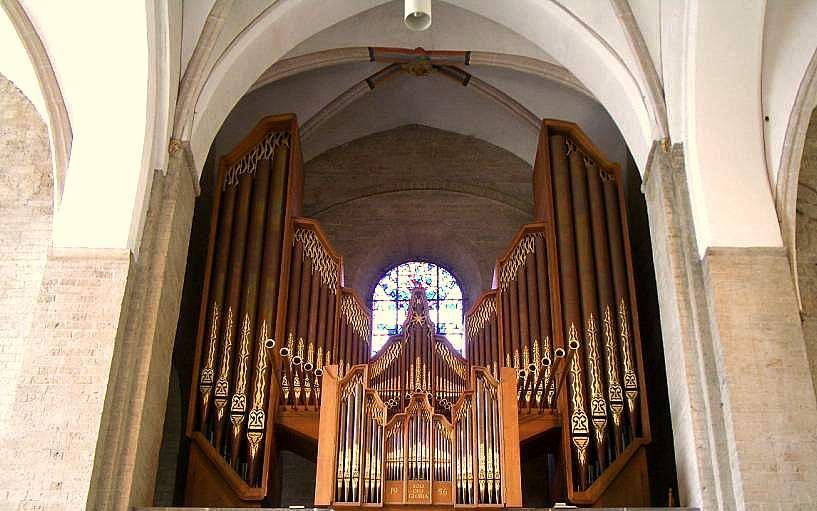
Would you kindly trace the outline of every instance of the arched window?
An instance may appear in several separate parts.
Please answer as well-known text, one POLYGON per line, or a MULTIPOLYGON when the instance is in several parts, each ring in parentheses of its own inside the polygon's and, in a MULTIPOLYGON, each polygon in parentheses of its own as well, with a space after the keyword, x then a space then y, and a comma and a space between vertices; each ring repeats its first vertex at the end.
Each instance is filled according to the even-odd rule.
POLYGON ((401 332, 412 290, 418 283, 425 287, 430 309, 431 319, 436 326, 438 334, 445 335, 455 348, 462 352, 464 343, 463 332, 463 304, 461 288, 455 277, 446 269, 430 262, 409 261, 392 268, 385 273, 376 285, 372 298, 373 323, 372 344, 372 353, 378 351, 390 336, 401 332))

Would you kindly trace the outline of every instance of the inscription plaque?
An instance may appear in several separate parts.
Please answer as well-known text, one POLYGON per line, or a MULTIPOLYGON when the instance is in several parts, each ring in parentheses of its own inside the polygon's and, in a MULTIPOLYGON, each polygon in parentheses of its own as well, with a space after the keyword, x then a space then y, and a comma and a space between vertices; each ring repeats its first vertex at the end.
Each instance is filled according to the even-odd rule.
POLYGON ((407 486, 407 491, 406 504, 418 504, 429 503, 431 499, 430 483, 427 481, 408 481, 407 486))

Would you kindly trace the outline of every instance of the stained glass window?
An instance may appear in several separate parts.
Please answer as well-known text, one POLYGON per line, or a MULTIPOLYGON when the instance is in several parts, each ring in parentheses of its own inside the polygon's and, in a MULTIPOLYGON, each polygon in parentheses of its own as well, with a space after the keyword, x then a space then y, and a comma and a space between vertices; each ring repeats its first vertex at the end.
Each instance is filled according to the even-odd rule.
POLYGON ((417 261, 410 261, 399 265, 387 271, 376 285, 372 298, 373 325, 372 346, 373 353, 378 351, 390 336, 400 334, 405 318, 411 291, 418 283, 425 287, 430 309, 430 319, 435 323, 438 334, 445 335, 455 348, 462 352, 463 344, 463 300, 461 289, 456 279, 449 271, 433 263, 417 261))

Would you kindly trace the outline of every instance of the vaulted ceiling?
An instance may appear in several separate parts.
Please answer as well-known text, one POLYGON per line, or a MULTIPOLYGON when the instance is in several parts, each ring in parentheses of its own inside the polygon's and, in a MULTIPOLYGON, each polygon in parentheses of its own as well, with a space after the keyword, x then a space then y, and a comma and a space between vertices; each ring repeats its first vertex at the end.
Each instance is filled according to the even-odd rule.
MULTIPOLYGON (((471 12, 443 2, 434 2, 432 27, 424 32, 411 32, 402 25, 402 1, 394 1, 378 6, 330 27, 304 41, 266 71, 227 117, 213 144, 213 155, 225 154, 265 115, 287 112, 297 113, 302 129, 304 157, 308 160, 329 149, 370 134, 409 124, 420 124, 482 139, 507 150, 531 164, 535 154, 539 118, 557 118, 578 123, 611 159, 623 164, 626 160, 626 145, 616 125, 602 106, 569 72, 531 42, 499 24, 471 12), (467 85, 435 70, 420 76, 402 70, 380 82, 370 79, 390 66, 390 62, 379 57, 378 47, 402 48, 407 62, 415 59, 407 53, 416 47, 431 51, 455 51, 467 57, 452 68, 467 75, 467 85)), ((231 30, 226 25, 222 37, 231 30)))

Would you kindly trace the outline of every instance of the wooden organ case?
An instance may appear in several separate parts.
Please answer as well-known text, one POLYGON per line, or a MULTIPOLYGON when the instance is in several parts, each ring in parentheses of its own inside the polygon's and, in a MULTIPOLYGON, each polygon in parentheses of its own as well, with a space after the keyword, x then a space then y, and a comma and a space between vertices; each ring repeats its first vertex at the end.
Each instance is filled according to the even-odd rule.
MULTIPOLYGON (((337 400, 325 399, 321 405, 321 437, 318 449, 319 471, 316 483, 316 505, 348 506, 433 505, 484 507, 521 506, 518 444, 502 440, 507 436, 516 437, 516 371, 505 368, 492 370, 485 367, 472 367, 443 336, 438 335, 430 318, 425 288, 413 289, 401 335, 391 337, 368 364, 356 366, 332 383, 337 400)), ((330 367, 328 379, 333 379, 335 371, 330 367)))
POLYGON ((303 182, 297 125, 293 115, 265 118, 235 150, 221 159, 213 211, 187 429, 191 447, 186 496, 187 505, 255 507, 272 501, 277 427, 317 442, 316 506, 350 507, 437 506, 460 507, 520 507, 523 503, 519 447, 545 438, 550 468, 541 478, 551 500, 591 506, 650 505, 644 446, 651 441, 628 229, 619 167, 607 161, 575 124, 544 120, 534 167, 534 219, 520 230, 494 268, 494 287, 482 295, 465 316, 465 356, 461 355, 432 324, 424 288, 414 288, 401 333, 392 337, 370 360, 371 314, 356 293, 343 287, 343 263, 315 221, 299 217, 303 182))
POLYGON ((336 363, 342 370, 368 361, 371 315, 352 290, 343 288, 342 262, 315 221, 297 217, 301 209, 303 179, 297 124, 294 115, 266 117, 236 149, 221 159, 213 208, 204 288, 201 303, 187 430, 191 443, 185 503, 191 505, 258 507, 270 498, 276 451, 275 427, 286 428, 317 442, 318 422, 325 366, 336 363))

